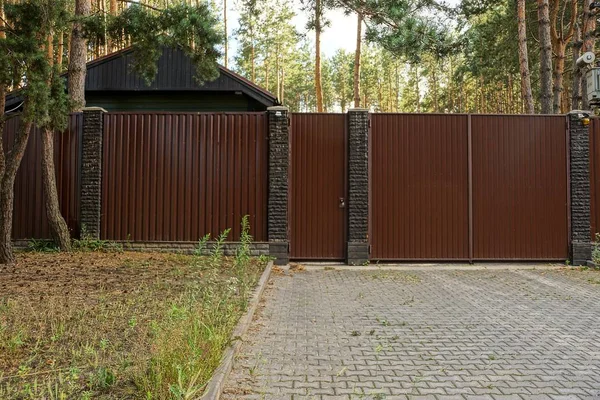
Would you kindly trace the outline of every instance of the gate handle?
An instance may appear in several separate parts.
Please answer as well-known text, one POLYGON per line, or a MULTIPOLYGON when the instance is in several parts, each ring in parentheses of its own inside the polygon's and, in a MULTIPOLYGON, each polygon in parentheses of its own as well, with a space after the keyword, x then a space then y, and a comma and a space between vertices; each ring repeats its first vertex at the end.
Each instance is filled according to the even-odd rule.
POLYGON ((345 199, 342 197, 340 197, 339 200, 339 208, 345 208, 345 199))

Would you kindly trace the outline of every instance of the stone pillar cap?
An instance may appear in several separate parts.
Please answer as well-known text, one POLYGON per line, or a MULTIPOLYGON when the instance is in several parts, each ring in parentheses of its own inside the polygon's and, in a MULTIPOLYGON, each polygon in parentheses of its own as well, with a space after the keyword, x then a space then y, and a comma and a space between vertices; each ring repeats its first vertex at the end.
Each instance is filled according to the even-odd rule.
POLYGON ((83 110, 85 112, 90 112, 97 111, 106 113, 108 111, 101 107, 84 107, 83 110))
POLYGON ((272 106, 267 108, 267 111, 289 111, 289 108, 284 106, 272 106))
POLYGON ((349 107, 348 112, 368 112, 371 110, 367 108, 350 108, 349 107))

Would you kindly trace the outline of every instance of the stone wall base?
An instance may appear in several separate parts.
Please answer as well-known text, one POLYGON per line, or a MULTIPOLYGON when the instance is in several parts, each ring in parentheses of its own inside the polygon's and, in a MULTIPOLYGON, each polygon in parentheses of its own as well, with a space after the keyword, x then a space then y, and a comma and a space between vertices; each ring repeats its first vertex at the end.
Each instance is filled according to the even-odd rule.
POLYGON ((358 242, 347 242, 347 263, 350 265, 363 265, 369 263, 369 247, 368 243, 358 242))
POLYGON ((274 264, 277 265, 287 265, 289 262, 289 242, 269 242, 269 255, 275 259, 274 264))
MULTIPOLYGON (((123 246, 124 251, 170 252, 184 254, 194 254, 197 247, 197 242, 137 242, 115 241, 123 246)), ((265 242, 255 242, 250 245, 250 256, 269 255, 269 243, 265 242)), ((234 256, 240 244, 239 242, 227 242, 223 244, 223 254, 226 256, 234 256)), ((214 248, 216 242, 207 242, 206 247, 203 252, 203 255, 209 255, 214 248)), ((15 247, 21 249, 26 249, 28 245, 28 241, 24 240, 19 240, 15 242, 15 247)))
POLYGON ((589 241, 584 242, 580 242, 574 241, 572 244, 572 259, 573 265, 578 266, 586 266, 588 261, 591 260, 592 246, 589 241))

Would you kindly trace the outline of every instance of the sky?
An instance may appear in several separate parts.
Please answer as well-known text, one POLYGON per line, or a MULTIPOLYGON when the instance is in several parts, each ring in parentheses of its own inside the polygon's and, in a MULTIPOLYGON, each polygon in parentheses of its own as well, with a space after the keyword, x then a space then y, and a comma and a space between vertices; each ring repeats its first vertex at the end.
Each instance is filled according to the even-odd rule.
MULTIPOLYGON (((342 10, 328 10, 325 15, 331 22, 331 26, 326 29, 322 34, 321 45, 322 51, 326 57, 330 57, 335 53, 337 49, 343 49, 354 52, 356 43, 356 15, 345 15, 342 10)), ((237 23, 239 14, 235 9, 235 1, 228 1, 228 23, 230 64, 237 51, 237 45, 233 33, 237 28, 237 23)), ((307 33, 306 27, 307 15, 300 9, 300 0, 293 0, 297 14, 293 21, 297 29, 301 33, 307 33)), ((462 0, 446 0, 446 3, 453 6, 457 5, 462 0)), ((314 33, 308 32, 308 37, 314 44, 314 33)))
MULTIPOLYGON (((336 50, 340 48, 353 51, 355 48, 356 15, 344 15, 344 12, 340 10, 328 10, 326 16, 331 22, 331 26, 326 29, 322 35, 321 43, 322 51, 326 56, 330 56, 334 54, 336 50)), ((237 44, 233 33, 238 27, 237 22, 240 14, 235 10, 235 6, 234 2, 228 1, 228 27, 229 45, 230 63, 237 50, 237 44)), ((306 27, 307 17, 305 13, 301 10, 299 0, 294 0, 297 15, 292 21, 300 33, 307 33, 306 27)), ((309 33, 308 37, 314 42, 313 35, 309 33)))

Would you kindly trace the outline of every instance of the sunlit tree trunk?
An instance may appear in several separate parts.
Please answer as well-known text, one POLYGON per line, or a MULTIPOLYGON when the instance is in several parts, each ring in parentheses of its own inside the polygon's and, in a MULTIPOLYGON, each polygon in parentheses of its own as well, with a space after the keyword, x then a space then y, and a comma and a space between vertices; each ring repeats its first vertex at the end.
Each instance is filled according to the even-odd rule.
POLYGON ((62 31, 59 35, 58 42, 57 57, 56 62, 61 72, 63 71, 63 63, 64 43, 64 34, 62 31))
POLYGON ((279 43, 277 43, 276 50, 276 68, 275 66, 276 73, 276 89, 277 97, 280 98, 280 87, 281 83, 280 76, 280 47, 279 43))
MULTIPOLYGON (((113 17, 117 15, 117 0, 110 0, 109 7, 109 14, 113 17)), ((112 38, 108 37, 107 42, 108 52, 113 52, 117 50, 115 45, 113 42, 112 38)))
POLYGON ((280 100, 281 104, 284 104, 285 100, 285 67, 283 67, 281 71, 281 87, 280 100))
POLYGON ((316 0, 315 3, 315 91, 317 107, 317 112, 323 112, 323 95, 322 90, 321 67, 321 47, 322 15, 322 4, 321 0, 316 0))
POLYGON ((357 15, 357 29, 356 44, 355 57, 353 82, 354 100, 354 107, 360 107, 360 71, 361 55, 362 35, 362 31, 363 15, 359 12, 357 15))
POLYGON ((534 105, 531 84, 529 65, 528 54, 526 30, 526 7, 525 0, 517 0, 518 33, 519 51, 519 60, 521 80, 521 94, 526 113, 530 114, 534 114, 534 105))
POLYGON ((583 44, 581 36, 581 30, 578 24, 576 27, 573 45, 572 47, 573 51, 573 70, 572 85, 571 108, 574 109, 579 109, 580 105, 581 97, 581 76, 582 74, 581 69, 577 66, 576 62, 579 57, 581 53, 581 49, 583 44))
POLYGON ((227 0, 223 0, 223 7, 224 29, 224 65, 226 69, 228 66, 228 41, 227 20, 227 0))
POLYGON ((550 12, 550 25, 551 39, 555 60, 553 72, 553 109, 554 113, 560 113, 562 111, 562 101, 564 89, 563 85, 564 77, 563 79, 566 57, 566 48, 572 38, 574 33, 577 14, 577 0, 564 0, 564 5, 562 9, 562 13, 560 13, 560 0, 553 0, 550 12), (571 14, 568 22, 564 22, 565 16, 565 11, 567 11, 567 6, 570 6, 569 10, 571 14))
POLYGON ((420 97, 419 78, 418 65, 414 67, 415 87, 416 97, 417 113, 421 113, 420 97))
POLYGON ((553 99, 552 90, 552 47, 550 29, 549 0, 537 0, 538 8, 538 19, 540 50, 540 92, 541 114, 552 114, 553 99))
MULTIPOLYGON (((584 0, 583 27, 583 41, 582 52, 594 52, 596 37, 595 39, 596 19, 591 13, 589 7, 593 0, 584 0)), ((585 73, 582 73, 581 83, 582 99, 582 108, 586 110, 590 108, 589 102, 587 96, 587 81, 585 73)))
MULTIPOLYGON (((71 36, 70 53, 69 57, 68 86, 69 95, 72 102, 72 112, 80 112, 85 106, 85 82, 86 72, 87 50, 86 40, 84 36, 81 23, 76 22, 73 25, 71 36)), ((90 14, 91 8, 90 0, 75 0, 75 15, 79 17, 84 17, 90 14)))

